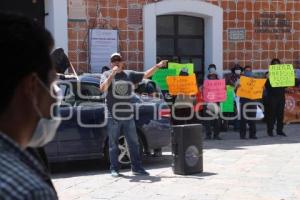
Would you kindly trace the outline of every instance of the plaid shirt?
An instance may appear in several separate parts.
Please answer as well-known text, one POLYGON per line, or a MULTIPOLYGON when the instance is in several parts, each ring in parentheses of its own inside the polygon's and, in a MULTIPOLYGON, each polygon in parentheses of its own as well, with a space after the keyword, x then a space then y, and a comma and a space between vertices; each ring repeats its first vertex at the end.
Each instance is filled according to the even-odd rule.
POLYGON ((3 200, 54 200, 58 199, 55 191, 49 186, 45 180, 50 178, 44 171, 43 168, 37 160, 32 156, 28 153, 21 149, 19 145, 5 135, 0 132, 0 199, 3 200))

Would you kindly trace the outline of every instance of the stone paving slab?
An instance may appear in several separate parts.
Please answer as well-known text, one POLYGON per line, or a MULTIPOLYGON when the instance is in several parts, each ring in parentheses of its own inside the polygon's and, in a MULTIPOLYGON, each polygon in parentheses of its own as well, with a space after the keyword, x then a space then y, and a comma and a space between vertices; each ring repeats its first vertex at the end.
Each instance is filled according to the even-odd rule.
POLYGON ((204 173, 200 174, 185 176, 174 175, 170 166, 172 161, 171 153, 169 148, 166 149, 162 158, 151 159, 144 161, 145 168, 150 172, 151 176, 147 177, 142 177, 132 176, 130 171, 126 169, 122 172, 124 177, 116 178, 112 178, 106 169, 77 172, 68 172, 67 170, 62 174, 53 174, 54 183, 59 195, 60 199, 80 199, 84 200, 97 199, 104 200, 108 199, 125 200, 175 200, 179 199, 188 200, 300 200, 300 139, 299 124, 288 125, 284 128, 289 137, 281 137, 277 136, 272 138, 266 136, 265 129, 265 125, 260 124, 258 127, 258 140, 238 140, 238 133, 230 131, 222 134, 224 140, 220 141, 204 141, 204 173))

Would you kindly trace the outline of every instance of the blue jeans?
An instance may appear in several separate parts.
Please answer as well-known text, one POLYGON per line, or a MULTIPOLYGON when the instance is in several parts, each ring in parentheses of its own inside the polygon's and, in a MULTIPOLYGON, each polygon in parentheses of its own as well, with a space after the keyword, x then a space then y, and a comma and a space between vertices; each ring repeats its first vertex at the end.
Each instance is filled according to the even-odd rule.
POLYGON ((114 170, 118 171, 120 168, 118 158, 119 150, 118 146, 119 142, 119 138, 121 131, 122 130, 127 141, 129 150, 132 169, 134 171, 142 170, 140 154, 139 149, 139 142, 136 130, 135 122, 134 119, 126 120, 116 120, 112 118, 109 118, 108 123, 108 127, 107 127, 109 139, 109 154, 111 166, 110 165, 110 170, 114 170))

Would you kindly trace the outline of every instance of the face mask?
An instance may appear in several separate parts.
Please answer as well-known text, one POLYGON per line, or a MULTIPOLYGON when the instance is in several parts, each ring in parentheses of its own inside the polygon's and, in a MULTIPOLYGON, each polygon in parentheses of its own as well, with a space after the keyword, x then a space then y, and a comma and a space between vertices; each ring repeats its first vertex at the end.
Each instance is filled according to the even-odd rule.
POLYGON ((241 70, 235 70, 235 74, 240 75, 241 74, 241 70))
MULTIPOLYGON (((61 121, 58 110, 56 108, 56 113, 52 113, 56 116, 51 116, 50 120, 49 118, 44 118, 41 113, 39 108, 38 108, 36 103, 33 103, 34 107, 40 118, 40 119, 35 129, 31 139, 28 144, 29 147, 41 147, 52 141, 56 134, 56 131, 59 126, 61 121)), ((61 100, 62 98, 61 94, 62 94, 60 89, 57 85, 53 85, 53 88, 56 94, 56 98, 57 102, 56 105, 59 104, 58 102, 59 98, 61 100)), ((40 81, 44 88, 46 88, 42 82, 40 81)), ((48 89, 46 90, 50 93, 48 89)))
POLYGON ((216 69, 214 68, 210 68, 209 71, 209 73, 215 73, 216 71, 216 69))
POLYGON ((248 77, 252 77, 253 75, 254 74, 250 71, 246 71, 245 70, 244 75, 248 77))

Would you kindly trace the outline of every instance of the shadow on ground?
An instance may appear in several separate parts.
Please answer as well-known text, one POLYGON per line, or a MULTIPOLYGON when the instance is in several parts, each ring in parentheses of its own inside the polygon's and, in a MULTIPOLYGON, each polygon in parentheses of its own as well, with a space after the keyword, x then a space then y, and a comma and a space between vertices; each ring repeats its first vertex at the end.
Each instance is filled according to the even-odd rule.
POLYGON ((287 137, 278 136, 274 133, 274 137, 272 137, 267 136, 265 124, 261 123, 257 124, 257 135, 258 139, 256 140, 251 139, 241 140, 239 138, 239 133, 231 130, 224 132, 221 133, 221 137, 224 139, 219 141, 213 140, 204 140, 204 149, 211 149, 232 150, 240 150, 247 149, 247 147, 251 146, 268 145, 287 144, 300 143, 300 136, 299 134, 300 124, 292 124, 285 126, 284 132, 289 136, 287 137))
MULTIPOLYGON (((52 177, 55 178, 64 178, 77 176, 81 176, 101 174, 105 174, 109 173, 109 167, 105 162, 104 160, 99 159, 97 160, 91 160, 75 161, 71 161, 60 163, 53 163, 50 165, 52 177)), ((170 155, 164 155, 160 157, 152 157, 148 156, 143 159, 143 166, 147 169, 157 169, 162 168, 171 167, 172 160, 172 156, 170 155)), ((122 166, 122 172, 125 172, 130 170, 130 166, 128 165, 126 166, 122 166)))
MULTIPOLYGON (((285 127, 285 131, 289 137, 279 137, 281 136, 270 137, 266 136, 264 124, 257 124, 257 132, 258 140, 252 140, 249 139, 245 140, 239 140, 239 132, 234 132, 230 130, 227 132, 222 132, 221 136, 224 140, 204 140, 203 143, 204 150, 214 149, 227 150, 246 150, 249 146, 267 145, 290 144, 296 143, 300 143, 300 136, 299 132, 300 126, 299 124, 295 124, 289 125, 285 127)), ((98 160, 76 161, 61 163, 52 164, 51 166, 52 178, 63 178, 79 176, 83 176, 105 174, 109 174, 109 168, 104 160, 98 160)), ((143 164, 147 170, 154 169, 167 168, 171 168, 172 161, 171 146, 164 148, 164 155, 161 157, 147 157, 143 160, 143 164)), ((124 178, 130 179, 131 182, 158 182, 162 178, 173 178, 171 177, 156 176, 154 177, 150 176, 146 177, 124 176, 124 178)), ((206 172, 198 175, 191 176, 193 178, 197 178, 201 179, 201 177, 215 175, 214 173, 210 173, 206 172)), ((122 168, 122 172, 127 172, 130 170, 130 166, 126 166, 122 168)), ((190 177, 188 176, 184 176, 184 178, 190 177)))

